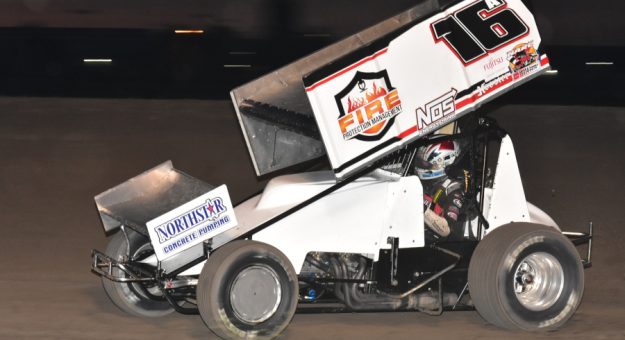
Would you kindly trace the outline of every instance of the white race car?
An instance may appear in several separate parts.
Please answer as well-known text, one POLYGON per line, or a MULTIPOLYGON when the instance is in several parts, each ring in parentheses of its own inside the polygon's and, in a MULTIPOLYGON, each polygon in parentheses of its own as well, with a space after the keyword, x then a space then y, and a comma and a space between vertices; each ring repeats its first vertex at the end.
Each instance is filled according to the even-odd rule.
POLYGON ((564 233, 547 214, 526 201, 511 138, 494 122, 473 112, 482 104, 550 69, 548 57, 538 54, 541 40, 533 17, 520 0, 463 0, 443 6, 432 0, 232 91, 232 100, 258 176, 326 159, 330 170, 283 175, 270 180, 263 192, 235 205, 230 200, 226 185, 214 187, 175 169, 168 161, 95 197, 105 232, 114 233, 105 252, 92 251, 92 270, 101 276, 106 293, 119 308, 135 316, 154 317, 174 312, 199 315, 216 335, 225 338, 274 338, 287 326, 296 311, 384 311, 411 310, 440 315, 444 310, 475 309, 486 321, 508 329, 552 330, 561 326, 575 313, 584 291, 584 266, 590 266, 592 233, 564 233), (462 217, 455 238, 433 235, 424 218, 424 181, 417 176, 416 161, 419 148, 445 141, 461 141, 464 147, 462 171, 457 176, 464 184, 462 217), (521 48, 528 53, 527 62, 511 65, 509 59, 521 48), (583 261, 574 245, 588 244, 583 261))

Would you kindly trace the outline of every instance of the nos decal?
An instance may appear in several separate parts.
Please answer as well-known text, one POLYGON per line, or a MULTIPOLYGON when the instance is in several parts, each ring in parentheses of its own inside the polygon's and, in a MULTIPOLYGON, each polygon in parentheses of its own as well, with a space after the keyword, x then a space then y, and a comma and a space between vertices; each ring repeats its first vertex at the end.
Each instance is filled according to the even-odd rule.
POLYGON ((402 112, 401 102, 397 90, 392 87, 387 71, 384 70, 376 73, 357 72, 351 82, 339 93, 335 97, 340 114, 337 121, 344 140, 357 139, 363 141, 377 141, 384 137, 395 121, 395 117, 402 112))

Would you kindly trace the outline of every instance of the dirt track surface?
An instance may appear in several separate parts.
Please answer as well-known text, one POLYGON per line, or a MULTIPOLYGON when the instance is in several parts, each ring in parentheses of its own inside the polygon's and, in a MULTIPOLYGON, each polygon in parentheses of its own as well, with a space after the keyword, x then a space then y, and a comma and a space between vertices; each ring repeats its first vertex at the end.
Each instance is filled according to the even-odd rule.
MULTIPOLYGON (((215 339, 198 316, 173 315, 162 319, 146 320, 125 315, 109 302, 97 277, 89 272, 91 248, 104 250, 106 242, 93 202, 93 196, 163 161, 171 159, 177 168, 213 184, 227 183, 235 202, 263 187, 255 176, 229 103, 204 101, 111 100, 20 98, 0 98, 0 230, 2 234, 0 263, 3 273, 0 279, 0 339, 215 339)), ((560 331, 544 334, 505 332, 487 324, 474 312, 446 313, 437 318, 414 313, 385 313, 296 315, 282 339, 439 339, 524 339, 531 338, 564 339, 625 339, 625 213, 625 112, 625 108, 504 106, 492 114, 511 134, 514 140, 528 199, 551 215, 567 231, 585 231, 590 220, 596 224, 594 267, 586 271, 586 289, 582 306, 570 322, 560 331)))

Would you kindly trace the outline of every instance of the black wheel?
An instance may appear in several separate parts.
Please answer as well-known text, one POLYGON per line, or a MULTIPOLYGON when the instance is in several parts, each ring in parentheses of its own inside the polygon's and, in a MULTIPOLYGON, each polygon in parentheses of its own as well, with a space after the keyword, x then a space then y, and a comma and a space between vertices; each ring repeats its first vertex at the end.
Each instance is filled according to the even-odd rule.
MULTIPOLYGON (((138 283, 124 283, 114 282, 103 277, 102 282, 105 291, 113 303, 123 311, 129 314, 142 317, 160 317, 172 313, 174 310, 170 305, 162 296, 162 292, 158 286, 152 284, 138 283)), ((125 261, 128 257, 128 249, 131 260, 136 260, 144 258, 154 253, 149 239, 131 230, 127 230, 128 242, 122 231, 118 232, 112 236, 107 246, 105 253, 109 256, 119 261, 125 261)), ((122 271, 114 268, 112 273, 116 276, 123 275, 122 271)))
POLYGON ((229 243, 216 250, 209 258, 202 270, 197 289, 197 301, 201 317, 210 329, 217 335, 223 338, 248 338, 271 339, 278 335, 287 327, 295 312, 298 298, 298 282, 296 274, 290 262, 282 252, 269 245, 253 241, 240 240, 229 243))
POLYGON ((583 267, 578 253, 570 241, 558 231, 550 227, 527 223, 513 223, 498 228, 486 236, 479 244, 472 257, 469 268, 469 291, 478 312, 486 321, 505 329, 519 329, 528 331, 553 330, 563 325, 576 311, 581 301, 584 288, 584 278, 583 267))

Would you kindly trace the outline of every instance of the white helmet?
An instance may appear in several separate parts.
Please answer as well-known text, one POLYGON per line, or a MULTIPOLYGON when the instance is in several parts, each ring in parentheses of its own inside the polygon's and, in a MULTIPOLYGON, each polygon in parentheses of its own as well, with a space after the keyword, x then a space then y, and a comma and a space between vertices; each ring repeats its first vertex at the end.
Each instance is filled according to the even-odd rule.
POLYGON ((446 176, 445 168, 454 163, 460 154, 460 145, 455 141, 443 141, 425 146, 418 149, 416 157, 416 169, 418 177, 423 180, 437 179, 446 176))

